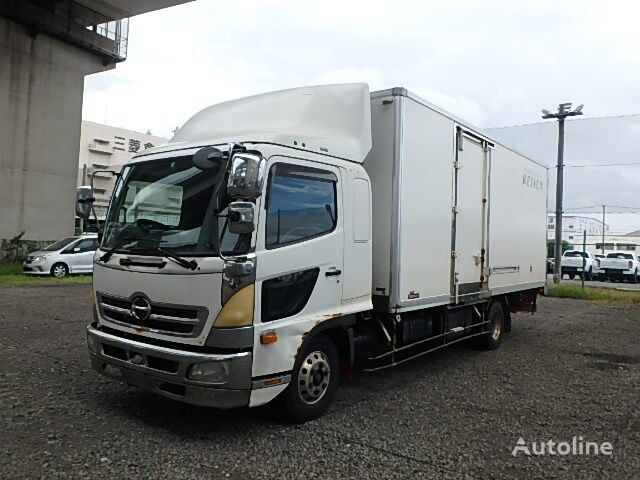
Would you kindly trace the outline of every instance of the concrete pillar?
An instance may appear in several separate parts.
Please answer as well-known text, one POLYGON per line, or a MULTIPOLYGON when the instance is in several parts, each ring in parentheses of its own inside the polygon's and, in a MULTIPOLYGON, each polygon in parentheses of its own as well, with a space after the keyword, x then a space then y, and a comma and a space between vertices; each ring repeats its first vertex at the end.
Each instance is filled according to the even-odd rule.
POLYGON ((84 79, 85 75, 109 69, 114 66, 104 66, 98 56, 43 34, 31 37, 26 27, 4 18, 0 18, 0 239, 10 238, 25 230, 24 240, 55 240, 74 233, 74 200, 77 181, 79 145, 84 79))

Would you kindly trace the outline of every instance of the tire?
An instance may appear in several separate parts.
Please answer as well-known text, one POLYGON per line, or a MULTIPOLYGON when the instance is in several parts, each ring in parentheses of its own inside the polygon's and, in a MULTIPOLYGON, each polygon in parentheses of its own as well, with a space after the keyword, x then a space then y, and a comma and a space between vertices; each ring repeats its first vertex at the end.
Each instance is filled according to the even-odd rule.
POLYGON ((318 335, 306 343, 298 354, 293 371, 290 384, 283 393, 283 405, 288 418, 295 423, 301 423, 319 418, 326 412, 337 389, 339 381, 339 356, 337 348, 331 339, 324 335, 318 335))
POLYGON ((505 326, 505 320, 506 316, 502 303, 498 301, 493 301, 490 306, 487 315, 489 322, 488 332, 484 335, 480 337, 479 346, 486 350, 496 350, 501 344, 505 326))
POLYGON ((593 279, 593 269, 594 268, 590 267, 586 275, 585 280, 588 281, 592 281, 593 279))
POLYGON ((569 275, 568 273, 568 276, 570 280, 574 280, 575 276, 575 274, 574 273, 570 273, 569 275))
POLYGON ((69 274, 69 270, 68 266, 64 263, 58 262, 60 263, 56 263, 51 267, 50 272, 51 276, 58 278, 62 278, 67 276, 69 274))
POLYGON ((638 269, 636 269, 634 273, 631 277, 630 279, 630 283, 634 284, 638 283, 639 279, 638 274, 638 269))

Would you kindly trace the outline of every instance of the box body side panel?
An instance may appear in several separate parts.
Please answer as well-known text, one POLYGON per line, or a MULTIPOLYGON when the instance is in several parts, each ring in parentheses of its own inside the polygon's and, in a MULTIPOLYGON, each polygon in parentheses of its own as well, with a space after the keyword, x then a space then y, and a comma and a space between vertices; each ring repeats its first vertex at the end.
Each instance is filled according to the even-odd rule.
POLYGON ((371 108, 372 120, 372 147, 363 164, 371 182, 372 200, 373 277, 372 292, 374 296, 388 296, 390 291, 392 215, 393 209, 392 192, 393 186, 395 113, 394 96, 383 98, 372 98, 371 108))
POLYGON ((502 293, 535 286, 534 284, 544 285, 546 278, 546 224, 547 172, 545 168, 514 152, 497 144, 492 152, 490 172, 489 249, 488 247, 489 287, 493 293, 502 293))

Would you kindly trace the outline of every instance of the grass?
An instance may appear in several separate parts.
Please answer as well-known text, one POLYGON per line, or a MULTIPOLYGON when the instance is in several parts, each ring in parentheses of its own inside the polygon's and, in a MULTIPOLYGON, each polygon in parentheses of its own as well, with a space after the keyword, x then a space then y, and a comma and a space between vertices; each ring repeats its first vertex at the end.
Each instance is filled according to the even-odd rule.
POLYGON ((640 291, 622 291, 611 289, 587 287, 583 290, 580 285, 564 284, 562 283, 558 285, 553 284, 548 286, 548 296, 562 298, 574 298, 579 299, 632 304, 640 304, 640 291))
POLYGON ((0 264, 0 285, 5 286, 45 285, 53 285, 90 284, 92 281, 92 275, 72 275, 62 278, 57 278, 46 276, 26 275, 22 273, 22 264, 18 263, 9 263, 7 264, 0 264))

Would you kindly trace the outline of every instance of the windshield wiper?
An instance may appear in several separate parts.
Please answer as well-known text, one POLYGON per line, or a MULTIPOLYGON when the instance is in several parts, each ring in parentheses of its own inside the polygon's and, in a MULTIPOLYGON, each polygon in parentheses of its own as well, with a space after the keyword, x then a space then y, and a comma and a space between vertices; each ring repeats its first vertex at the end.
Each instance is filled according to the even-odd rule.
POLYGON ((150 248, 161 254, 175 263, 185 268, 190 270, 194 270, 198 268, 198 263, 193 260, 187 260, 157 245, 150 245, 150 248))
POLYGON ((141 240, 142 239, 128 237, 123 239, 115 244, 116 245, 109 249, 98 259, 104 263, 108 262, 109 260, 117 250, 131 243, 141 240))

